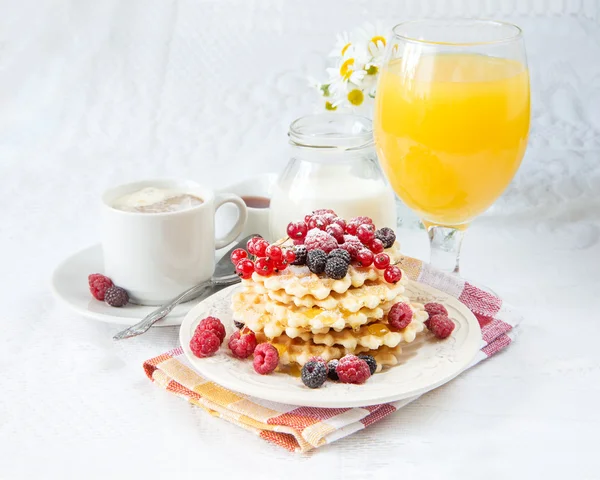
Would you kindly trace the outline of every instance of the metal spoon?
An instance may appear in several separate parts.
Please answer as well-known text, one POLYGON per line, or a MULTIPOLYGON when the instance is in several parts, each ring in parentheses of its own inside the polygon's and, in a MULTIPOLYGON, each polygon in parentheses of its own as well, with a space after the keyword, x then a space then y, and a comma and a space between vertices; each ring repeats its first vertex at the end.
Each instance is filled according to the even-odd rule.
POLYGON ((113 336, 113 340, 119 340, 136 336, 143 334, 154 324, 168 315, 176 305, 185 301, 191 300, 199 296, 206 290, 212 290, 208 296, 227 286, 240 282, 240 278, 235 272, 235 268, 230 260, 230 255, 233 250, 239 248, 244 248, 248 240, 253 237, 259 235, 251 235, 241 240, 226 253, 219 261, 216 266, 215 271, 210 279, 192 287, 181 294, 168 303, 160 307, 148 315, 140 322, 120 332, 113 336))

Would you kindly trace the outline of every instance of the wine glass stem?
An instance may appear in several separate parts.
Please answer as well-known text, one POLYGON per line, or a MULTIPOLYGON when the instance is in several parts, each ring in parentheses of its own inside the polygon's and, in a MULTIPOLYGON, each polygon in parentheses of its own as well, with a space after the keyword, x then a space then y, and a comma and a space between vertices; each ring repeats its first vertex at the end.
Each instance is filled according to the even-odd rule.
POLYGON ((431 254, 430 261, 431 265, 440 270, 457 274, 459 273, 459 267, 460 251, 465 230, 442 226, 434 225, 427 226, 431 249, 431 254))

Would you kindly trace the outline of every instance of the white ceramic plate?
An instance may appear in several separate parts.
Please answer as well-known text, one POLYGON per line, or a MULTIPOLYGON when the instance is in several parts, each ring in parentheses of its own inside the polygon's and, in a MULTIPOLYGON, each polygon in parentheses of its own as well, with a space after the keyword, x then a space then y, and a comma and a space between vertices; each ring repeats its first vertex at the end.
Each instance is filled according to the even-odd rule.
POLYGON ((436 289, 411 281, 408 288, 411 299, 423 303, 434 301, 444 303, 456 325, 451 336, 444 340, 437 340, 430 334, 421 335, 416 341, 404 347, 400 364, 374 375, 364 385, 351 385, 327 381, 320 389, 310 389, 302 384, 301 379, 282 373, 275 373, 263 376, 254 372, 251 359, 239 360, 230 355, 225 341, 215 356, 201 359, 194 356, 189 348, 189 342, 199 321, 207 315, 212 315, 222 319, 229 336, 235 329, 231 315, 230 302, 231 295, 240 285, 229 287, 201 302, 187 314, 180 329, 180 342, 187 357, 195 369, 204 377, 228 389, 258 398, 286 404, 334 408, 364 406, 399 400, 422 394, 443 384, 454 378, 468 366, 482 346, 481 332, 477 320, 467 307, 454 298, 436 289))
MULTIPOLYGON (((88 283, 88 274, 93 273, 102 273, 103 265, 102 250, 101 245, 97 244, 74 254, 63 261, 55 270, 52 277, 51 285, 54 295, 69 307, 84 316, 100 321, 129 326, 134 325, 158 307, 129 304, 121 308, 112 307, 104 302, 94 299, 89 292, 88 283)), ((196 305, 197 301, 192 301, 178 305, 173 310, 166 318, 156 323, 155 326, 177 326, 181 324, 185 315, 196 305)))

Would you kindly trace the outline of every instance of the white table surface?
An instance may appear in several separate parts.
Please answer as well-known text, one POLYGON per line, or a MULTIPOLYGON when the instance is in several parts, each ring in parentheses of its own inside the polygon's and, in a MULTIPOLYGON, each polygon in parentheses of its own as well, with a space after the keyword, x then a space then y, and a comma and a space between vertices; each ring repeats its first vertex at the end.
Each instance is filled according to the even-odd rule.
MULTIPOLYGON (((206 478, 210 474, 236 474, 238 478, 475 478, 600 478, 597 432, 600 427, 600 193, 600 6, 594 0, 394 1, 185 0, 21 1, 0 1, 0 228, 0 478, 206 478), (139 338, 115 344, 111 339, 118 327, 87 320, 65 309, 52 298, 47 282, 55 265, 69 254, 98 240, 98 196, 108 185, 144 177, 183 176, 222 186, 251 174, 281 169, 287 160, 286 129, 291 119, 310 110, 314 98, 306 86, 306 75, 320 72, 338 30, 358 26, 366 19, 398 20, 438 15, 477 15, 512 20, 524 26, 533 79, 533 126, 529 150, 514 183, 491 211, 475 222, 464 243, 463 270, 468 277, 487 283, 527 317, 516 342, 501 354, 363 432, 307 455, 292 455, 179 400, 148 382, 141 368, 142 361, 177 345, 177 328, 157 329, 139 338)), ((408 253, 427 255, 424 232, 409 228, 403 239, 408 253)))

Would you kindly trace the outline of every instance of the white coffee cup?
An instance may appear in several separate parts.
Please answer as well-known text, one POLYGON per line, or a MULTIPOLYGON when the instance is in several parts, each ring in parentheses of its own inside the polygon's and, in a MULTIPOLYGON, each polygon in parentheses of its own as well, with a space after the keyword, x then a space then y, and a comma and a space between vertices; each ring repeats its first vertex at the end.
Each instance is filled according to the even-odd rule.
POLYGON ((229 245, 240 235, 246 222, 247 210, 243 200, 236 195, 223 193, 216 194, 211 190, 191 181, 179 180, 148 180, 119 186, 108 190, 102 195, 103 209, 103 238, 104 274, 111 278, 115 284, 127 290, 133 303, 148 305, 159 305, 170 300, 185 290, 211 277, 215 267, 215 249, 229 245), (202 200, 202 204, 178 211, 154 213, 144 213, 120 210, 113 207, 115 201, 124 195, 136 192, 147 187, 173 190, 196 196, 202 200), (215 239, 215 212, 222 204, 235 204, 239 214, 236 222, 227 233, 215 239))

